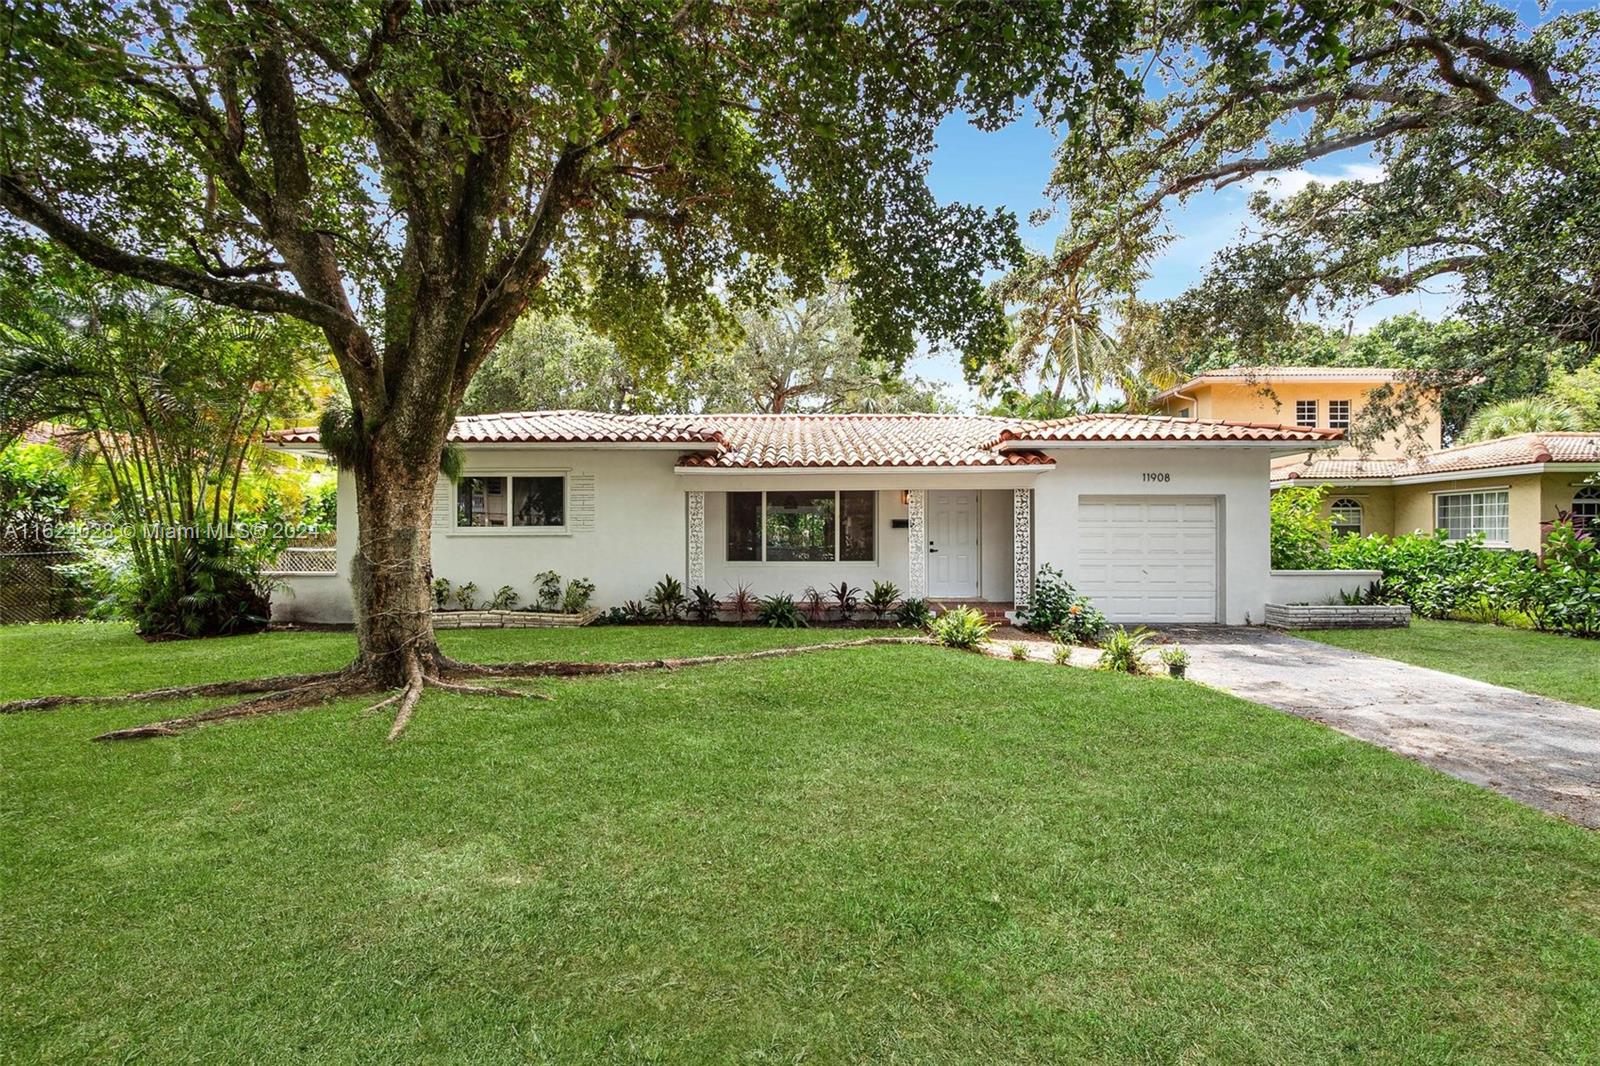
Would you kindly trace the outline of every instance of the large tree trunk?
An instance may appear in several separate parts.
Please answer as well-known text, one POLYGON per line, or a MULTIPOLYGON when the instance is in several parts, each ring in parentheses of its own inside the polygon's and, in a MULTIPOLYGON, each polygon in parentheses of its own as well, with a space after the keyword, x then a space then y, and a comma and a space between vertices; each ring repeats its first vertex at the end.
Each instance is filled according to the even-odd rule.
POLYGON ((438 448, 395 447, 391 436, 379 434, 372 450, 354 466, 360 539, 351 570, 358 642, 357 668, 385 688, 405 686, 417 671, 434 674, 446 662, 435 640, 431 619, 430 562, 432 499, 438 476, 438 448), (432 459, 418 460, 417 451, 432 451, 432 459))

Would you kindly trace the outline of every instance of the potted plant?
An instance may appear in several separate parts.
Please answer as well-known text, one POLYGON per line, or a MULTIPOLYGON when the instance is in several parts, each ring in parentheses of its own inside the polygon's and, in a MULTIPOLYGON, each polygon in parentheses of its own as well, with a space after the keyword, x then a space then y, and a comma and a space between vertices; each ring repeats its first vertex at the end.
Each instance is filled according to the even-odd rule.
POLYGON ((1184 679, 1190 660, 1190 653, 1180 645, 1174 645, 1163 649, 1159 653, 1160 660, 1167 668, 1169 675, 1176 679, 1184 679))

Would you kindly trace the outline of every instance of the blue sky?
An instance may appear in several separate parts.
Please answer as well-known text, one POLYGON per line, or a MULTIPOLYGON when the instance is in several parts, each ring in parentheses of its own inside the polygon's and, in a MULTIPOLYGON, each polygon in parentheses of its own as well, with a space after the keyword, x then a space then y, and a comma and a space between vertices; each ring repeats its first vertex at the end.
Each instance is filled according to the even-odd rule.
MULTIPOLYGON (((1043 193, 1052 167, 1053 135, 1028 116, 996 132, 980 132, 963 118, 952 118, 941 127, 929 177, 930 186, 941 200, 1010 208, 1019 218, 1025 242, 1038 251, 1049 251, 1061 228, 1059 218, 1038 227, 1028 225, 1029 213, 1050 203, 1043 193)), ((1246 204, 1254 186, 1238 185, 1216 192, 1201 191, 1168 215, 1174 239, 1152 265, 1152 276, 1141 292, 1148 299, 1175 297, 1198 279, 1215 252, 1244 235, 1250 219, 1246 204)), ((1363 330, 1384 317, 1415 311, 1433 319, 1447 314, 1453 301, 1446 285, 1440 291, 1387 299, 1362 310, 1353 317, 1354 328, 1363 330)), ((1319 160, 1305 172, 1279 177, 1277 187, 1289 192, 1311 178, 1376 177, 1381 171, 1366 151, 1354 151, 1319 160)), ((966 407, 976 398, 962 380, 955 355, 923 355, 911 361, 910 372, 945 385, 951 398, 966 407)), ((1345 317, 1325 320, 1330 324, 1346 325, 1345 317)))

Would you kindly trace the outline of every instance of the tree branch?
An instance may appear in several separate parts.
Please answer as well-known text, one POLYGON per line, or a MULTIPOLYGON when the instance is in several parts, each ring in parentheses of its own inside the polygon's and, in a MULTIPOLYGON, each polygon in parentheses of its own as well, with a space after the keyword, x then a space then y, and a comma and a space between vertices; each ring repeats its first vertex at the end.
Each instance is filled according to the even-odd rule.
POLYGON ((219 304, 253 312, 289 315, 317 326, 333 336, 349 341, 365 335, 356 321, 332 306, 262 282, 220 280, 200 271, 165 260, 130 252, 70 221, 26 188, 13 174, 0 174, 0 204, 16 217, 38 228, 94 267, 177 290, 219 304))

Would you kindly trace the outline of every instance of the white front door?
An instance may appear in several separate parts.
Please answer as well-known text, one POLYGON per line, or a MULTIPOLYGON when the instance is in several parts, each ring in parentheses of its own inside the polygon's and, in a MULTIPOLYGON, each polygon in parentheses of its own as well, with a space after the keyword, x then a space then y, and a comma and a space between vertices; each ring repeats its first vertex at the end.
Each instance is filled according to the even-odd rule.
POLYGON ((930 597, 977 597, 979 590, 979 525, 978 494, 976 490, 956 491, 939 490, 927 492, 928 566, 928 593, 930 597))

